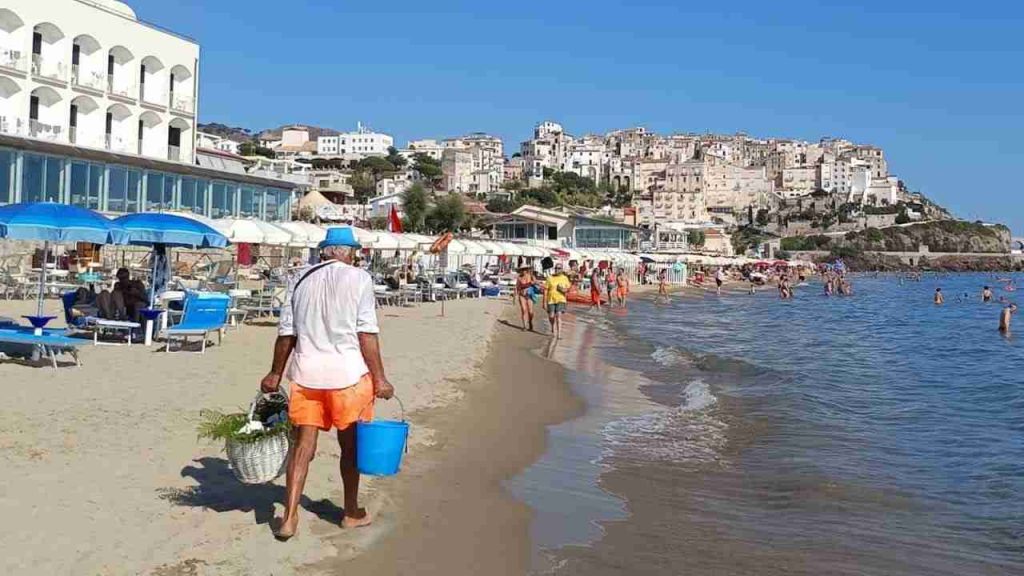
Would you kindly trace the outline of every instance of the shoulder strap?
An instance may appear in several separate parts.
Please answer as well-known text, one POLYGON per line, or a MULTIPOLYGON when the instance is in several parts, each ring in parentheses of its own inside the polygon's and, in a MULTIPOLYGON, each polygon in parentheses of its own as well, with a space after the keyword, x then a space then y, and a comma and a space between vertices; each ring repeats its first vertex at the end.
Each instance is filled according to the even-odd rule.
POLYGON ((306 279, 319 270, 337 262, 338 261, 333 260, 321 263, 315 266, 306 272, 296 283, 293 289, 293 294, 306 279))

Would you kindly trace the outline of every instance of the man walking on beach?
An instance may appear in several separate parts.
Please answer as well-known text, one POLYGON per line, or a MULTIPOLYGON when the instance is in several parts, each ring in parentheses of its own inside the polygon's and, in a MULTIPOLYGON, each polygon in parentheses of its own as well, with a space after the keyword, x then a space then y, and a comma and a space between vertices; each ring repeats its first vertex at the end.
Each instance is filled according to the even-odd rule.
POLYGON ((340 468, 344 491, 344 515, 342 526, 348 528, 369 525, 372 519, 366 510, 358 506, 359 473, 356 464, 356 420, 372 419, 374 398, 390 399, 395 391, 385 376, 380 354, 373 282, 368 273, 351 265, 359 246, 351 227, 329 228, 326 239, 320 243, 322 262, 301 274, 288 288, 281 315, 271 370, 261 381, 262 392, 278 391, 283 374, 291 383, 289 418, 295 430, 287 471, 285 512, 274 536, 283 541, 295 535, 298 525, 298 509, 310 463, 315 453, 319 432, 336 428, 341 451, 340 468))
POLYGON ((561 321, 567 305, 567 294, 571 286, 571 282, 565 275, 561 264, 556 264, 553 272, 546 280, 544 295, 544 306, 547 311, 552 330, 554 340, 560 339, 561 321))

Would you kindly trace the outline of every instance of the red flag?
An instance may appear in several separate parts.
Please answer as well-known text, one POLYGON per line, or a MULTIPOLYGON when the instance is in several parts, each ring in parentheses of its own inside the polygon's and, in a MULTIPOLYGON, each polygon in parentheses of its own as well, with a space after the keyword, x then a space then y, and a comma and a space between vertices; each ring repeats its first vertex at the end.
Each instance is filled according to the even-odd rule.
POLYGON ((387 230, 392 233, 402 233, 402 224, 400 219, 398 216, 396 208, 392 203, 389 215, 388 220, 387 230))

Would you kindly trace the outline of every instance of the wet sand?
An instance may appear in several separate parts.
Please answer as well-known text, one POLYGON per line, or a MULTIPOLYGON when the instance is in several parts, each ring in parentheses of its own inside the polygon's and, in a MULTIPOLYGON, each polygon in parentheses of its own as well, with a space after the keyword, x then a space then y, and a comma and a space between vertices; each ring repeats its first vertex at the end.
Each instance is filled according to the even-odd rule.
POLYGON ((507 322, 514 317, 510 306, 493 336, 491 349, 478 374, 460 384, 464 398, 454 406, 421 412, 416 420, 433 429, 436 444, 425 452, 409 454, 406 467, 397 478, 383 480, 394 502, 389 516, 381 519, 389 528, 375 545, 348 561, 327 560, 314 567, 331 573, 483 575, 524 574, 530 570, 532 550, 529 534, 532 512, 526 504, 514 500, 502 483, 535 461, 545 450, 546 426, 576 416, 583 408, 581 401, 572 394, 564 380, 563 368, 534 352, 546 348, 549 338, 535 333, 526 333, 507 322))

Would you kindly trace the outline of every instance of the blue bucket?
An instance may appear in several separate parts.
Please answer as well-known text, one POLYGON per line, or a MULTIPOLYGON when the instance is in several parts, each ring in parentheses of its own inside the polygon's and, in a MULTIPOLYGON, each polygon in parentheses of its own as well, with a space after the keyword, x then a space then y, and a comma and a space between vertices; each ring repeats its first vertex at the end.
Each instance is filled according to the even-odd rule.
POLYGON ((357 468, 361 474, 377 476, 389 476, 397 474, 400 469, 402 456, 405 451, 409 430, 409 425, 404 419, 404 406, 402 406, 402 421, 378 420, 371 422, 356 422, 356 436, 357 468))

